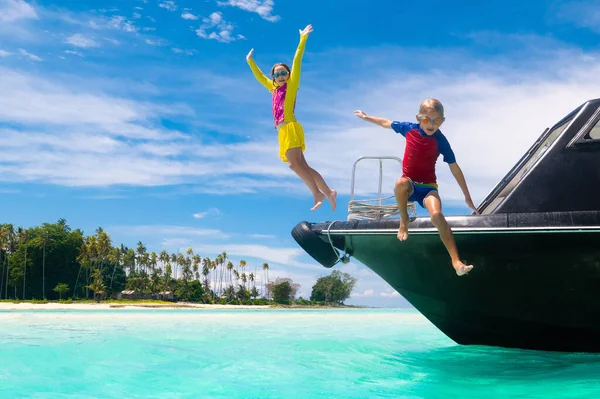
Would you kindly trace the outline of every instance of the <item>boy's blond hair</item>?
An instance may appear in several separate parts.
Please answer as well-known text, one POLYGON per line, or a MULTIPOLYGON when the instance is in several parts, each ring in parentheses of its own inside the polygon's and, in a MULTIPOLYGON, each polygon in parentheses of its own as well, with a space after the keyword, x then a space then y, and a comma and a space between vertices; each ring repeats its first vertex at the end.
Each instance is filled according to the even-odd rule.
POLYGON ((444 116, 444 108, 442 104, 439 100, 432 98, 428 98, 422 102, 419 109, 419 113, 422 114, 428 111, 433 111, 437 112, 441 115, 444 116))

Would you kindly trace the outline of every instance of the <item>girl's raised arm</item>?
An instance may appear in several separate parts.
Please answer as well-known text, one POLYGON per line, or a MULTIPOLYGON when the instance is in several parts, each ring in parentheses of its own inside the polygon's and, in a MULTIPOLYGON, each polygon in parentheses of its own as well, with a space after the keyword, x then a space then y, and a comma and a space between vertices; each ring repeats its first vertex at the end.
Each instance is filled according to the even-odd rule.
POLYGON ((295 89, 299 86, 301 66, 305 48, 307 36, 313 31, 311 24, 308 24, 304 30, 300 30, 300 41, 294 57, 290 75, 290 80, 289 85, 293 85, 295 89))
POLYGON ((255 62, 252 57, 254 50, 252 48, 246 57, 246 59, 256 79, 260 83, 265 87, 271 92, 272 92, 274 88, 272 80, 268 79, 260 69, 255 62))

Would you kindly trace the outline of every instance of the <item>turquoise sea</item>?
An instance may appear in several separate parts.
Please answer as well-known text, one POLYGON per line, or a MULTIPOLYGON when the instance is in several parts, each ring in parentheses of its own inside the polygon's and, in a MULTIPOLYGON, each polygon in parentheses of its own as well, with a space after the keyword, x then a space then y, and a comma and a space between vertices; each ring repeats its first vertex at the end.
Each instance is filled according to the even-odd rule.
POLYGON ((287 398, 587 398, 600 398, 600 355, 542 352, 456 345, 414 310, 121 310, 100 311, 0 311, 0 398, 287 398))

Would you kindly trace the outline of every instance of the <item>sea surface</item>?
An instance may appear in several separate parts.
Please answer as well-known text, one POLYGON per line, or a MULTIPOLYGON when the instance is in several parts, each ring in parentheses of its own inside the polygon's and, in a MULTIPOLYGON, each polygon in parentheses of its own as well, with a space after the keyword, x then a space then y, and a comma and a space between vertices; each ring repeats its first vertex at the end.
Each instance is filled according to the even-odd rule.
POLYGON ((0 398, 229 398, 484 398, 600 398, 600 355, 527 351, 478 346, 459 346, 446 337, 415 310, 122 310, 98 311, 0 311, 0 398))

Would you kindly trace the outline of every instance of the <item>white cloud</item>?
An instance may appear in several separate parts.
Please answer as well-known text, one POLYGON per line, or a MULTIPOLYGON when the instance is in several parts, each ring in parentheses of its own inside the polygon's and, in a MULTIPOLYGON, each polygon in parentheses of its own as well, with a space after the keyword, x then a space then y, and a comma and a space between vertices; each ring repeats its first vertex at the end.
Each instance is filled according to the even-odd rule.
POLYGON ((163 43, 159 40, 146 39, 145 42, 150 45, 155 46, 161 46, 162 44, 163 43))
POLYGON ((248 237, 259 239, 274 239, 278 237, 274 235, 258 234, 252 234, 248 237))
POLYGON ((162 239, 172 239, 183 238, 191 240, 201 237, 204 239, 206 237, 222 239, 230 237, 230 235, 215 229, 203 229, 184 226, 168 225, 135 225, 131 226, 114 226, 105 228, 108 231, 114 231, 126 235, 144 238, 155 237, 162 239))
POLYGON ((196 34, 200 37, 206 39, 210 39, 225 43, 228 43, 236 40, 245 39, 243 35, 233 35, 234 25, 224 20, 220 12, 214 12, 207 18, 203 18, 203 24, 196 30, 196 34))
POLYGON ((7 51, 0 50, 0 57, 6 57, 11 55, 11 53, 9 52, 5 52, 7 51))
POLYGON ((76 47, 84 48, 97 47, 100 45, 92 39, 85 36, 81 34, 76 34, 69 36, 66 40, 66 42, 76 47))
POLYGON ((0 188, 0 193, 3 194, 14 194, 21 193, 21 191, 16 189, 8 189, 0 188))
POLYGON ((85 56, 81 53, 76 51, 69 50, 65 50, 67 51, 63 51, 67 54, 75 55, 80 57, 84 57, 85 56))
POLYGON ((38 19, 38 16, 34 8, 29 4, 23 0, 0 0, 0 24, 13 22, 22 19, 38 19))
MULTIPOLYGON (((234 144, 219 142, 209 145, 203 142, 201 134, 185 134, 162 127, 160 119, 166 116, 183 123, 194 112, 176 103, 160 105, 83 89, 80 84, 57 82, 4 68, 0 72, 4 78, 0 83, 0 122, 25 126, 21 131, 3 129, 0 133, 0 180, 38 182, 70 186, 105 186, 116 185, 149 186, 186 185, 169 190, 174 195, 205 193, 228 195, 267 192, 300 194, 310 202, 310 195, 303 184, 277 156, 277 144, 272 138, 268 93, 261 88, 247 89, 248 80, 207 74, 197 86, 212 100, 218 100, 215 94, 228 96, 235 87, 235 96, 224 98, 235 111, 245 109, 250 116, 239 114, 245 125, 252 126, 251 139, 245 137, 234 144)), ((498 65, 482 62, 474 66, 457 66, 455 70, 417 73, 399 69, 386 78, 384 87, 374 84, 382 79, 381 71, 373 68, 372 75, 359 80, 345 79, 347 83, 330 92, 319 87, 319 70, 304 75, 302 94, 299 98, 296 114, 305 127, 307 142, 306 158, 340 194, 348 194, 352 164, 361 155, 403 155, 404 139, 391 131, 368 124, 352 115, 354 109, 363 108, 367 113, 397 119, 412 120, 420 101, 431 95, 427 82, 435 76, 437 96, 445 103, 447 121, 442 129, 451 142, 475 200, 481 200, 547 126, 551 125, 576 106, 600 92, 600 71, 595 54, 558 53, 533 66, 498 65)), ((441 195, 444 200, 462 201, 462 193, 442 160, 437 164, 441 195)), ((373 161, 357 169, 357 188, 360 194, 372 196, 377 187, 377 167, 373 161)), ((388 196, 400 171, 400 165, 385 164, 384 192, 388 196)), ((362 50, 363 60, 382 52, 392 60, 399 50, 362 50)), ((328 54, 321 54, 319 63, 328 71, 328 54)), ((340 61, 338 55, 331 55, 332 63, 340 61)))
POLYGON ((258 259, 268 263, 273 263, 316 271, 324 269, 316 264, 306 264, 295 260, 306 253, 299 247, 290 248, 272 247, 266 245, 254 244, 241 244, 229 242, 221 245, 217 244, 191 244, 192 248, 197 252, 202 253, 219 253, 223 251, 227 252, 228 256, 235 257, 241 257, 258 259))
POLYGON ((354 293, 350 296, 355 297, 368 297, 373 296, 374 292, 374 290, 372 289, 368 289, 361 293, 354 293))
POLYGON ((90 11, 93 12, 97 12, 102 13, 115 12, 120 10, 117 8, 105 9, 107 8, 100 8, 102 9, 92 10, 90 11))
POLYGON ((169 155, 160 155, 149 145, 170 147, 189 140, 189 136, 162 127, 156 118, 171 115, 191 115, 189 108, 175 104, 169 107, 150 103, 144 103, 98 93, 91 93, 80 90, 76 81, 72 83, 76 88, 5 68, 0 68, 0 75, 6 78, 0 81, 0 121, 19 126, 19 130, 0 129, 0 168, 3 181, 39 181, 70 186, 98 186, 134 183, 144 185, 164 184, 171 180, 170 175, 175 178, 171 183, 183 181, 177 176, 188 169, 198 176, 212 173, 214 167, 206 167, 199 162, 180 159, 174 162, 169 155))
POLYGON ((225 1, 218 1, 217 4, 221 6, 230 6, 239 8, 243 10, 256 13, 264 19, 273 22, 278 21, 281 17, 272 15, 274 4, 274 0, 227 0, 225 1))
POLYGON ((135 19, 140 19, 142 17, 141 14, 140 14, 136 12, 135 12, 132 14, 132 18, 135 19))
POLYGON ((181 18, 188 20, 195 20, 199 19, 199 17, 191 13, 186 11, 187 12, 185 12, 181 14, 181 18))
POLYGON ((195 50, 182 49, 178 48, 172 48, 172 51, 177 54, 181 54, 192 55, 195 53, 195 50))
MULTIPOLYGON (((528 64, 524 56, 520 65, 507 64, 494 60, 468 65, 472 61, 462 54, 444 61, 454 64, 454 70, 441 70, 437 67, 427 68, 421 73, 398 69, 391 75, 372 67, 371 75, 329 94, 326 90, 307 88, 306 77, 304 81, 304 101, 298 100, 296 114, 304 124, 306 132, 319 132, 307 140, 306 158, 311 165, 322 174, 331 186, 347 192, 351 178, 352 164, 361 155, 391 155, 403 158, 405 139, 394 132, 365 122, 352 115, 354 109, 361 109, 371 115, 400 120, 413 121, 419 104, 423 99, 434 96, 445 104, 447 121, 441 129, 450 141, 476 203, 484 197, 520 158, 546 128, 551 126, 577 106, 588 99, 597 98, 600 91, 599 55, 573 50, 540 55, 532 51, 533 58, 528 64), (428 84, 433 78, 436 82, 435 92, 428 84), (302 116, 300 112, 311 115, 312 121, 302 116), (377 81, 384 81, 386 85, 378 85, 377 81), (326 105, 336 103, 335 109, 326 105)), ((447 166, 440 158, 437 163, 437 173, 442 199, 463 202, 463 195, 447 166)), ((373 193, 377 188, 376 179, 378 172, 375 162, 361 164, 357 170, 357 188, 373 193)), ((338 61, 340 56, 358 59, 366 52, 376 57, 377 49, 333 54, 325 60, 325 54, 320 55, 323 71, 338 61)), ((384 189, 386 195, 392 195, 393 183, 400 175, 400 167, 387 162, 384 166, 384 189)), ((369 59, 369 65, 393 63, 396 57, 403 58, 405 52, 391 49, 381 50, 389 60, 369 59)), ((321 80, 317 71, 311 80, 321 80)))
POLYGON ((120 30, 131 33, 136 32, 140 29, 131 21, 123 16, 113 16, 109 18, 104 17, 94 20, 89 21, 89 26, 95 29, 115 29, 120 30))
POLYGON ((591 29, 592 31, 600 33, 600 9, 596 0, 580 0, 578 1, 571 1, 563 3, 559 6, 558 15, 561 18, 572 23, 576 26, 591 29))
POLYGON ((389 291, 382 292, 381 291, 380 296, 387 297, 393 297, 400 296, 400 295, 397 291, 387 290, 389 291))
POLYGON ((44 60, 38 56, 34 54, 30 53, 23 49, 19 49, 19 53, 24 56, 33 61, 40 62, 44 60))
POLYGON ((159 5, 159 7, 166 9, 169 11, 175 11, 177 8, 177 6, 174 1, 166 0, 164 1, 162 1, 159 5))
POLYGON ((211 215, 216 216, 221 215, 221 211, 219 209, 215 208, 211 208, 206 211, 201 212, 193 214, 193 217, 196 219, 201 219, 206 217, 207 216, 211 215))

